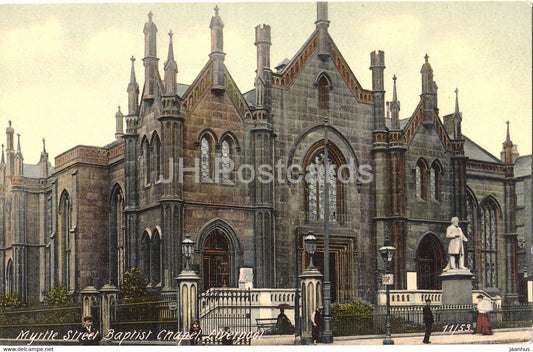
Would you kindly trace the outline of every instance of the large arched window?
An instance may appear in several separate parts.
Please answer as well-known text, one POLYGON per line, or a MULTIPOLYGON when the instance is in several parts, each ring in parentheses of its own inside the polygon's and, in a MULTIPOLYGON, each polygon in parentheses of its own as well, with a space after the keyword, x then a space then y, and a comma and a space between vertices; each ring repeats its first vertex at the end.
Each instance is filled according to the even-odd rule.
POLYGON ((65 285, 67 289, 71 289, 71 279, 70 281, 72 260, 70 231, 71 213, 71 205, 70 198, 67 192, 63 192, 60 199, 58 214, 58 233, 57 240, 55 244, 55 263, 54 268, 56 283, 61 283, 65 285))
POLYGON ((434 200, 438 201, 440 200, 441 192, 440 186, 441 180, 441 168, 438 162, 434 161, 431 167, 430 172, 430 187, 431 199, 434 200))
POLYGON ((121 188, 117 185, 114 190, 111 202, 110 227, 109 250, 109 279, 115 286, 122 281, 125 268, 125 242, 124 219, 124 197, 121 188))
POLYGON ((416 184, 416 197, 419 199, 425 200, 426 199, 427 179, 427 168, 426 163, 422 160, 424 159, 421 159, 417 162, 415 170, 416 178, 415 182, 416 184))
POLYGON ((161 174, 161 152, 160 141, 159 137, 157 133, 154 133, 154 135, 152 139, 152 155, 153 168, 152 175, 151 179, 155 182, 157 182, 158 181, 161 174))
MULTIPOLYGON (((324 221, 325 199, 325 184, 326 178, 324 157, 325 159, 324 140, 310 148, 308 155, 304 160, 304 169, 309 173, 306 179, 306 183, 307 187, 306 192, 307 213, 309 221, 324 221)), ((340 165, 344 164, 344 159, 340 151, 331 141, 328 145, 328 175, 327 179, 328 189, 328 196, 329 222, 338 221, 343 212, 343 191, 342 184, 337 176, 337 172, 340 165)), ((344 180, 349 176, 343 175, 344 180)))
POLYGON ((498 207, 495 201, 491 197, 484 202, 484 203, 481 209, 481 246, 482 274, 482 279, 483 287, 497 287, 497 237, 498 215, 498 207))

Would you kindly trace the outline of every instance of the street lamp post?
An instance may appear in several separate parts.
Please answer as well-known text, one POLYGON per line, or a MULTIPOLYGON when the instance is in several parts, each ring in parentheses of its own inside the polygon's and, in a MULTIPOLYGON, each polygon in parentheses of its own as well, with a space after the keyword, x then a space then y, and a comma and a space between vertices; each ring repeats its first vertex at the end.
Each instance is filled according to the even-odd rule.
POLYGON ((323 317, 324 327, 322 338, 323 343, 333 343, 333 335, 331 327, 331 281, 330 283, 329 241, 329 177, 328 134, 328 118, 326 114, 324 117, 325 140, 324 153, 324 229, 324 274, 323 291, 324 313, 323 317))
POLYGON ((313 257, 317 250, 317 239, 312 231, 309 231, 307 236, 305 237, 304 241, 304 245, 306 253, 309 255, 310 259, 310 263, 308 268, 306 269, 313 269, 314 267, 313 257))
POLYGON ((186 234, 186 235, 182 242, 182 255, 185 259, 186 261, 186 265, 184 269, 186 271, 190 271, 190 260, 192 257, 194 250, 194 243, 192 239, 190 234, 186 234))
POLYGON ((386 336, 382 343, 385 345, 393 345, 394 343, 391 337, 391 331, 390 308, 390 287, 393 283, 393 277, 391 273, 391 265, 396 248, 390 246, 385 246, 378 249, 385 263, 386 267, 386 273, 383 278, 383 282, 386 286, 386 336))

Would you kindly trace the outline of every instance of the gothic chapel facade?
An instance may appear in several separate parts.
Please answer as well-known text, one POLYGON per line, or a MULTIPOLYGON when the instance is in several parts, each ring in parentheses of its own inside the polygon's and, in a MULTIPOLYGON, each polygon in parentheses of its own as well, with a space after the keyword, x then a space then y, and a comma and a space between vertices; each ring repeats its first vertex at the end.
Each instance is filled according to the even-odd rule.
POLYGON ((514 301, 518 295, 513 164, 517 154, 508 134, 502 160, 495 158, 462 134, 459 105, 441 120, 432 68, 427 55, 421 69, 421 92, 419 104, 408 118, 400 120, 395 77, 392 101, 385 103, 385 60, 383 51, 370 53, 372 87, 362 88, 327 31, 329 26, 327 3, 318 3, 316 28, 293 58, 273 68, 270 62, 271 30, 268 25, 256 26, 257 68, 253 91, 241 93, 224 64, 223 23, 217 7, 211 21, 211 54, 191 85, 177 84, 178 71, 170 32, 167 58, 160 73, 156 36, 158 30, 151 13, 144 27, 145 47, 141 87, 137 82, 134 57, 131 64, 127 114, 116 113, 116 140, 103 147, 77 146, 55 157, 55 168, 50 165, 44 145, 39 165, 24 165, 20 144, 14 149, 14 128, 7 127, 7 147, 0 166, 0 290, 16 291, 25 298, 42 298, 43 292, 62 282, 74 295, 90 284, 98 288, 108 283, 118 286, 126 269, 138 266, 150 288, 163 294, 176 292, 176 279, 182 267, 181 242, 188 233, 196 245, 193 267, 202 279, 201 288, 237 287, 241 268, 253 268, 254 287, 295 287, 298 276, 308 264, 302 241, 310 230, 317 236, 319 246, 315 262, 323 269, 324 177, 308 182, 294 182, 299 173, 292 170, 266 184, 255 177, 249 182, 239 182, 237 170, 241 165, 269 165, 272 170, 297 164, 304 168, 323 165, 326 129, 328 134, 329 163, 338 167, 352 163, 354 168, 344 170, 346 177, 367 164, 373 181, 340 182, 335 176, 328 177, 329 193, 330 262, 333 300, 340 302, 358 299, 376 303, 379 273, 384 270, 377 249, 387 243, 397 248, 394 265, 395 289, 440 290, 439 275, 447 260, 445 230, 452 216, 458 216, 468 240, 466 262, 476 276, 475 287, 514 301), (234 162, 234 172, 217 175, 216 159, 224 165, 234 162), (196 166, 199 172, 184 172, 182 181, 177 170, 196 166))

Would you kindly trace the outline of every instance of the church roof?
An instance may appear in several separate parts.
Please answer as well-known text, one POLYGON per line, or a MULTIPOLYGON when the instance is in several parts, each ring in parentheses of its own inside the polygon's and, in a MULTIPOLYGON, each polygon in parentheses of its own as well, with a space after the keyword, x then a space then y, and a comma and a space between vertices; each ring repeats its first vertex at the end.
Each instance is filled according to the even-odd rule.
POLYGON ((189 87, 190 85, 179 83, 177 85, 177 93, 179 97, 183 97, 183 96, 189 87))
POLYGON ((464 149, 465 156, 469 158, 474 160, 490 162, 501 163, 499 159, 481 147, 473 141, 467 137, 463 135, 465 140, 464 149))
MULTIPOLYGON (((27 164, 23 164, 23 177, 30 178, 41 178, 41 172, 40 165, 36 164, 37 165, 27 164)), ((50 165, 49 166, 49 174, 53 174, 54 173, 54 169, 55 168, 50 165)))
POLYGON ((250 91, 244 93, 243 95, 247 103, 251 106, 255 106, 255 94, 256 90, 255 89, 251 89, 250 91))
MULTIPOLYGON (((400 129, 403 129, 407 124, 409 122, 409 118, 404 118, 406 119, 400 119, 400 129)), ((392 119, 390 118, 385 118, 385 122, 386 128, 390 129, 391 127, 391 123, 392 119)))
POLYGON ((532 155, 525 155, 517 158, 515 162, 514 167, 515 177, 518 177, 531 176, 532 172, 532 155))

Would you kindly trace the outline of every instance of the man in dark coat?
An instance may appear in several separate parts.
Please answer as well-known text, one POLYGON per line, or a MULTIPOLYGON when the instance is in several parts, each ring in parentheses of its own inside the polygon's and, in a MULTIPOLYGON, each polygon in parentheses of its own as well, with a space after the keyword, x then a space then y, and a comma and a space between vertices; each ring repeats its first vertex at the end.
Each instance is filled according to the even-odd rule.
POLYGON ((430 343, 429 339, 430 337, 432 326, 434 319, 433 314, 430 307, 431 301, 430 299, 426 299, 426 304, 423 309, 423 318, 425 326, 425 333, 423 341, 423 343, 428 344, 430 343))

